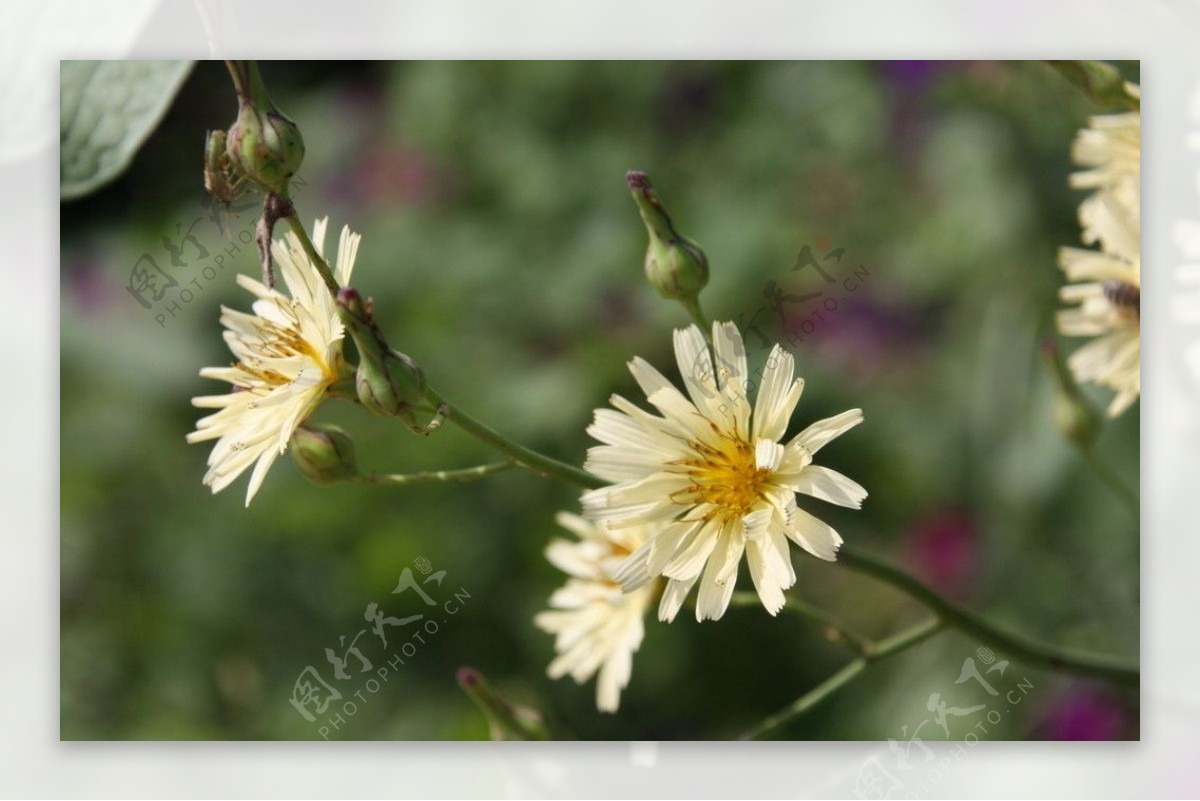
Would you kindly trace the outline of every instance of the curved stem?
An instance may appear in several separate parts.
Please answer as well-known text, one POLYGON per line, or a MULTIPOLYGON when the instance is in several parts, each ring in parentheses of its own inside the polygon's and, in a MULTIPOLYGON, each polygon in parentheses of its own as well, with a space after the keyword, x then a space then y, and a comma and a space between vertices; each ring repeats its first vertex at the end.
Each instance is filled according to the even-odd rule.
POLYGON ((1028 664, 1046 667, 1054 670, 1099 678, 1128 686, 1138 686, 1141 672, 1137 666, 1116 658, 1070 650, 1035 640, 1024 635, 1004 630, 942 596, 906 572, 870 554, 843 545, 837 562, 889 584, 928 607, 949 625, 1028 664))
POLYGON ((293 233, 297 236, 306 254, 317 270, 332 296, 336 298, 340 289, 328 264, 317 251, 304 227, 294 213, 283 218, 288 224, 293 233))
MULTIPOLYGON (((832 642, 846 646, 861 656, 865 656, 873 652, 877 646, 871 640, 845 624, 828 611, 790 595, 786 599, 784 609, 807 619, 819 626, 824 636, 832 642)), ((755 592, 734 592, 730 603, 735 606, 759 607, 762 603, 755 592)))
MULTIPOLYGON (((1137 686, 1141 680, 1138 666, 1113 657, 1068 650, 999 628, 942 596, 905 571, 869 554, 843 546, 839 554, 839 563, 887 583, 933 610, 944 623, 1027 663, 1065 672, 1105 679, 1126 686, 1137 686)), ((583 488, 598 488, 608 484, 603 479, 573 466, 539 453, 512 441, 453 406, 431 388, 425 387, 425 398, 434 407, 444 408, 449 419, 470 434, 507 455, 517 466, 545 476, 559 479, 583 488)), ((886 642, 877 646, 871 657, 879 658, 886 642)))
POLYGON ((360 477, 361 482, 392 486, 425 483, 467 482, 480 479, 515 468, 517 465, 511 461, 478 465, 474 467, 434 471, 424 471, 405 474, 382 474, 378 473, 360 477))
POLYGON ((1094 471, 1122 500, 1131 510, 1135 517, 1139 516, 1140 508, 1140 499, 1138 493, 1121 479, 1108 463, 1104 461, 1094 446, 1090 444, 1080 445, 1079 449, 1089 465, 1094 471))
POLYGON ((778 712, 765 718, 740 738, 744 740, 761 738, 793 719, 805 713, 857 678, 869 665, 899 653, 922 642, 943 628, 944 623, 940 618, 934 617, 872 645, 869 651, 850 662, 823 682, 778 712))
POLYGON ((581 469, 534 451, 511 440, 475 419, 447 401, 428 385, 424 392, 425 398, 433 407, 445 409, 447 418, 468 433, 506 455, 518 466, 538 474, 559 479, 583 488, 593 489, 605 486, 607 482, 581 469))

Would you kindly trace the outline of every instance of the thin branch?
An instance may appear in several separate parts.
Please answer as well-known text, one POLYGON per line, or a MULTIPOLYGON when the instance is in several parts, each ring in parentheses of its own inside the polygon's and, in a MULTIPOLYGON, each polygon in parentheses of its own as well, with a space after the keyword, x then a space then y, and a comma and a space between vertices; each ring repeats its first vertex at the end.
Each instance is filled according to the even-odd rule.
POLYGON ((394 486, 427 483, 441 483, 468 482, 480 479, 515 468, 517 465, 511 461, 485 464, 467 468, 433 471, 426 471, 403 474, 385 474, 377 473, 361 477, 360 482, 394 486))
MULTIPOLYGON (((817 625, 826 639, 849 648, 861 656, 868 656, 878 647, 870 639, 862 635, 827 611, 794 596, 789 595, 786 599, 784 610, 805 618, 817 625)), ((731 599, 731 605, 738 606, 757 607, 762 604, 756 592, 735 592, 731 599)))
POLYGON ((889 584, 931 609, 948 624, 1005 653, 1026 663, 1061 671, 1100 678, 1126 686, 1138 686, 1140 679, 1139 666, 1114 657, 1064 649, 1049 643, 1040 642, 1022 634, 1006 631, 942 596, 914 577, 874 556, 856 549, 843 546, 839 553, 838 563, 889 584))
POLYGON ((823 682, 778 712, 765 718, 740 738, 744 740, 759 739, 807 712, 853 681, 870 665, 902 652, 924 641, 943 628, 943 621, 934 617, 873 645, 869 652, 853 660, 823 682))
POLYGON ((426 401, 435 407, 446 409, 446 418, 468 433, 506 455, 518 466, 544 476, 559 479, 583 488, 597 488, 605 486, 608 482, 583 470, 532 450, 511 440, 475 419, 447 401, 428 385, 424 392, 426 401))
POLYGON ((340 289, 327 263, 317 251, 304 227, 300 222, 293 211, 290 215, 282 218, 287 222, 292 231, 298 238, 306 254, 317 270, 332 296, 336 298, 340 289))

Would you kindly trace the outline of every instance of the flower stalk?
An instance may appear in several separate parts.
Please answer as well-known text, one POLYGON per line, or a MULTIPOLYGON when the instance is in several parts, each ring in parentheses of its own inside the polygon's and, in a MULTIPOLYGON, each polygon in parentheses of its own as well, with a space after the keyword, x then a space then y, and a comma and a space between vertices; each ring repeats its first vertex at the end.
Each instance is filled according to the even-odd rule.
POLYGON ((332 296, 336 298, 341 289, 328 264, 315 247, 303 225, 299 220, 292 209, 290 213, 281 217, 289 226, 300 242, 301 246, 332 296))
POLYGON ((922 622, 874 645, 871 650, 852 661, 816 687, 783 709, 760 722, 740 738, 744 740, 760 739, 776 730, 788 722, 806 713, 856 679, 870 665, 902 652, 921 643, 943 629, 944 621, 935 617, 922 622))
POLYGON ((516 466, 549 478, 555 478, 585 489, 592 489, 605 486, 606 482, 602 479, 573 466, 535 451, 511 440, 477 420, 446 400, 427 384, 424 389, 424 397, 432 406, 445 410, 445 417, 467 433, 508 456, 516 466))
MULTIPOLYGON (((942 596, 908 573, 871 554, 843 545, 839 551, 837 563, 886 583, 935 612, 939 621, 1028 664, 1108 681, 1124 686, 1139 686, 1140 670, 1138 666, 1115 657, 1062 648, 999 627, 942 596)), ((597 476, 521 445, 509 439, 463 412, 427 386, 426 399, 433 405, 445 408, 447 418, 468 433, 509 456, 518 467, 586 489, 605 486, 607 482, 597 476)), ((869 654, 874 661, 894 652, 896 646, 890 642, 885 650, 883 640, 869 654)))
MULTIPOLYGON (((860 656, 869 656, 876 647, 875 643, 849 626, 827 611, 790 594, 786 600, 784 610, 806 619, 815 624, 828 641, 845 646, 860 656)), ((735 592, 731 599, 731 606, 748 607, 761 607, 761 602, 754 592, 735 592)))
POLYGON ((481 479, 516 468, 516 464, 510 460, 496 463, 483 464, 472 467, 432 471, 424 471, 402 474, 385 474, 377 473, 359 478, 359 482, 379 485, 396 486, 435 483, 465 483, 481 479))
POLYGON ((1058 647, 999 627, 942 596, 908 573, 875 556, 852 547, 843 546, 839 554, 839 563, 890 585, 927 607, 948 625, 1026 664, 1108 681, 1124 686, 1137 687, 1140 681, 1140 671, 1137 666, 1117 658, 1058 647))

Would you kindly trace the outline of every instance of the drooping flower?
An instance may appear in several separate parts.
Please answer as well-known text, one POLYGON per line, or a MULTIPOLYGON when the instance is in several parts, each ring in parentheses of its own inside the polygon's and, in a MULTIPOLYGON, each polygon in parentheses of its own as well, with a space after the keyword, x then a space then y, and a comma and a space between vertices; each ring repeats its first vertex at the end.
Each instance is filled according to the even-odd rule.
POLYGON ((616 394, 610 399, 616 410, 598 409, 588 433, 604 444, 590 448, 585 468, 614 484, 583 495, 585 514, 609 530, 618 532, 629 526, 657 525, 653 536, 624 562, 616 577, 627 590, 635 590, 660 575, 668 579, 659 609, 660 620, 673 620, 691 589, 698 584, 696 619, 720 619, 728 607, 744 553, 753 582, 766 609, 774 615, 785 605, 783 591, 796 583, 787 539, 819 558, 834 561, 842 539, 834 529, 797 505, 797 492, 849 508, 859 508, 867 493, 860 485, 833 470, 813 464, 814 455, 825 445, 863 420, 858 408, 816 422, 785 443, 781 442, 803 389, 803 379, 794 378, 793 357, 777 345, 767 359, 753 409, 747 397, 749 378, 744 344, 736 326, 729 322, 713 324, 712 352, 697 326, 675 331, 675 351, 688 398, 646 361, 636 357, 628 366, 660 416, 648 413, 616 394))
POLYGON ((569 674, 579 684, 597 674, 596 705, 601 712, 615 712, 619 706, 620 693, 628 685, 631 675, 633 653, 638 650, 644 635, 643 619, 657 587, 649 583, 627 594, 612 577, 616 567, 646 540, 646 527, 632 526, 617 530, 604 529, 576 515, 561 512, 556 518, 559 524, 576 535, 579 541, 556 539, 545 549, 548 560, 569 576, 567 582, 550 596, 550 609, 535 616, 536 626, 556 636, 555 648, 558 654, 548 667, 548 675, 555 680, 569 674))
MULTIPOLYGON (((1080 204, 1079 216, 1084 244, 1100 246, 1098 251, 1062 247, 1058 262, 1070 283, 1060 289, 1060 300, 1073 306, 1057 313, 1058 328, 1063 335, 1095 338, 1068 357, 1067 363, 1077 381, 1096 383, 1114 390, 1115 396, 1108 408, 1108 415, 1115 418, 1140 396, 1140 113, 1134 112, 1092 117, 1089 128, 1081 130, 1071 151, 1075 162, 1090 169, 1071 175, 1071 186, 1096 190, 1080 204)), ((1130 86, 1128 92, 1137 97, 1137 87, 1130 86)))
MULTIPOLYGON (((205 367, 200 376, 228 382, 234 389, 227 395, 194 397, 193 406, 219 410, 197 422, 196 430, 186 436, 189 443, 218 439, 208 459, 209 469, 203 480, 215 493, 223 489, 254 463, 246 497, 248 507, 275 459, 284 452, 295 429, 316 410, 332 385, 347 376, 343 353, 343 329, 334 300, 295 234, 289 231, 284 238, 271 243, 272 254, 290 296, 239 273, 237 283, 256 297, 250 314, 222 307, 221 321, 226 329, 223 336, 236 361, 229 367, 205 367)), ((348 284, 360 238, 347 227, 342 229, 334 273, 339 285, 348 284)), ((322 257, 327 219, 320 219, 313 226, 313 244, 322 257)))

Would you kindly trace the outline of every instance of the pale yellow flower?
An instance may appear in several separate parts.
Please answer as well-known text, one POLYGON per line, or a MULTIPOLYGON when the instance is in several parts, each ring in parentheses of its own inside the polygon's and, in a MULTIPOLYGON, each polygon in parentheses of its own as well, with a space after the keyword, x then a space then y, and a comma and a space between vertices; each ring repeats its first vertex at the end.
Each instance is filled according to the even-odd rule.
POLYGON ((596 705, 601 712, 614 712, 619 708, 620 693, 630 682, 633 653, 638 650, 644 635, 644 617, 656 588, 651 583, 626 594, 613 578, 613 572, 622 561, 646 540, 646 528, 635 526, 614 530, 603 529, 576 515, 561 513, 556 517, 559 524, 576 535, 577 541, 556 539, 545 549, 548 560, 569 576, 567 583, 553 593, 549 602, 551 609, 537 614, 534 622, 546 632, 556 635, 555 649, 559 654, 548 667, 548 676, 556 679, 568 674, 579 684, 597 674, 596 705))
MULTIPOLYGON (((1072 188, 1095 190, 1096 195, 1106 195, 1126 224, 1136 230, 1140 230, 1140 111, 1131 111, 1118 114, 1092 116, 1088 127, 1079 131, 1072 147, 1072 158, 1075 163, 1088 169, 1071 174, 1069 181, 1072 188)), ((1081 218, 1084 225, 1084 243, 1095 244, 1099 234, 1090 223, 1090 205, 1086 200, 1080 210, 1081 218)), ((1127 90, 1133 97, 1140 97, 1139 88, 1128 83, 1127 90)))
MULTIPOLYGON (((344 377, 343 329, 334 300, 295 234, 289 231, 283 239, 272 242, 272 256, 290 296, 239 273, 237 283, 256 297, 251 314, 222 307, 224 338, 236 361, 229 367, 202 368, 200 376, 228 382, 234 389, 227 395, 194 397, 193 406, 220 410, 198 421, 195 430, 186 437, 189 443, 218 439, 208 459, 209 469, 203 480, 215 493, 223 489, 254 463, 245 501, 248 506, 276 457, 284 452, 296 427, 313 413, 332 385, 344 377)), ((345 227, 341 234, 334 273, 339 285, 348 284, 360 238, 345 227)), ((313 243, 322 256, 327 219, 320 219, 313 226, 313 243)))
POLYGON ((1128 408, 1140 395, 1140 262, 1130 263, 1103 252, 1064 247, 1060 252, 1060 265, 1072 283, 1062 287, 1059 292, 1060 300, 1075 306, 1058 312, 1057 322, 1060 332, 1067 336, 1094 338, 1072 353, 1066 362, 1077 382, 1093 382, 1107 387, 1116 393, 1107 410, 1109 417, 1116 417, 1128 408))
POLYGON ((646 361, 636 357, 628 366, 660 416, 647 413, 618 395, 610 399, 616 410, 599 409, 588 432, 603 444, 589 450, 585 469, 615 484, 585 493, 583 503, 586 515, 614 532, 629 526, 658 526, 649 540, 624 562, 617 576, 627 590, 635 590, 660 575, 668 579, 659 610, 660 620, 673 620, 691 589, 699 582, 696 619, 720 619, 728 607, 744 553, 753 582, 766 609, 774 615, 784 606, 784 591, 796 582, 787 539, 819 558, 833 561, 843 539, 828 525, 796 505, 797 493, 858 509, 867 493, 859 484, 830 469, 813 464, 813 458, 824 445, 862 421, 862 410, 854 409, 814 423, 786 443, 781 443, 804 386, 794 375, 793 357, 777 345, 768 357, 753 408, 747 396, 749 377, 742 337, 732 322, 713 324, 713 353, 696 326, 675 331, 675 351, 688 398, 646 361))
MULTIPOLYGON (((1070 283, 1060 289, 1060 299, 1073 306, 1057 314, 1058 329, 1066 336, 1095 338, 1070 355, 1067 363, 1077 381, 1095 383, 1115 391, 1107 413, 1112 418, 1126 410, 1140 396, 1140 113, 1136 111, 1092 117, 1089 128, 1080 131, 1072 149, 1073 160, 1088 170, 1071 175, 1071 186, 1096 190, 1080 204, 1079 216, 1084 244, 1099 245, 1099 251, 1062 248, 1058 262, 1070 283)), ((1136 97, 1137 87, 1129 86, 1129 91, 1136 97)))

